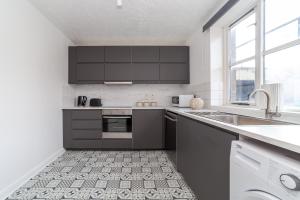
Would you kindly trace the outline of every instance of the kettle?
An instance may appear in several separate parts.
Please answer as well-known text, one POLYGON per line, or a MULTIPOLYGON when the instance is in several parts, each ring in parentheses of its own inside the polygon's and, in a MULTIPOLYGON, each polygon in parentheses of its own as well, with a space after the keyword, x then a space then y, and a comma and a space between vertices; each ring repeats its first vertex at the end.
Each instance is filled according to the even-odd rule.
POLYGON ((77 101, 77 106, 86 106, 87 101, 87 97, 85 96, 78 96, 77 101))

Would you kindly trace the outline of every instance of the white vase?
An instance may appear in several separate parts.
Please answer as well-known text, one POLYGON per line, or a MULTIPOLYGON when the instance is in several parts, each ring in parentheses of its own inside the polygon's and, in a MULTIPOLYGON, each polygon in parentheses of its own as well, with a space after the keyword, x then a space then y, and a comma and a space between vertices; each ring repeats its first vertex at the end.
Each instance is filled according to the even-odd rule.
POLYGON ((200 98, 193 98, 190 103, 190 107, 194 110, 198 110, 203 108, 204 106, 204 101, 200 98))

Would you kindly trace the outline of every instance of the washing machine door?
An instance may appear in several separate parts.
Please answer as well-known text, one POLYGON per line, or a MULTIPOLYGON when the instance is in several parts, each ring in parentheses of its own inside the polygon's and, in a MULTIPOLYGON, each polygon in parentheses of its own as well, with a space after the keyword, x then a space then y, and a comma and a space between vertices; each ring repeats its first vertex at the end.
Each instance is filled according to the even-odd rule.
POLYGON ((258 190, 249 190, 245 192, 244 193, 242 200, 281 200, 281 199, 271 194, 264 191, 258 190))

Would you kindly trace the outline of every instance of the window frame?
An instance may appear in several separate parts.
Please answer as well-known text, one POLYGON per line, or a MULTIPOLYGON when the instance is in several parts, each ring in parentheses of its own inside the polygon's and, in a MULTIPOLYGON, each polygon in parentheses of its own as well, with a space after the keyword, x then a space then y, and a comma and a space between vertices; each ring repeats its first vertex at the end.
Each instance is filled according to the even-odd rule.
MULTIPOLYGON (((226 46, 225 58, 226 66, 226 76, 225 80, 226 80, 225 86, 226 84, 226 89, 225 96, 226 104, 235 105, 237 105, 238 101, 231 101, 231 70, 233 66, 253 60, 254 60, 256 65, 257 54, 256 49, 258 44, 257 43, 257 10, 256 12, 257 8, 256 6, 248 10, 247 12, 240 16, 231 23, 225 28, 224 33, 226 40, 225 44, 226 46), (255 13, 256 18, 256 22, 255 43, 255 52, 254 56, 249 57, 238 61, 233 63, 231 60, 231 52, 232 46, 230 46, 231 42, 231 35, 230 33, 231 29, 241 23, 243 19, 245 19, 251 15, 253 15, 251 14, 255 13)), ((255 73, 255 84, 255 88, 257 88, 257 84, 256 75, 255 73)), ((257 73, 257 64, 255 68, 255 72, 256 74, 257 73)))
MULTIPOLYGON (((260 88, 265 82, 265 57, 270 54, 278 52, 295 46, 300 45, 300 38, 271 48, 266 51, 265 38, 265 0, 258 0, 257 3, 244 14, 238 17, 231 23, 224 28, 224 38, 225 40, 224 45, 226 45, 226 49, 224 53, 225 71, 225 84, 226 92, 224 92, 224 101, 225 105, 236 106, 238 105, 231 101, 231 87, 230 83, 231 77, 230 72, 231 74, 231 67, 230 42, 231 37, 230 32, 233 24, 239 21, 248 16, 255 11, 256 17, 256 43, 255 55, 254 57, 256 66, 255 69, 255 89, 260 88)), ((282 112, 300 112, 300 107, 291 107, 283 106, 282 112)), ((293 19, 278 27, 275 28, 278 29, 288 24, 295 19, 293 19)), ((236 64, 241 63, 247 61, 247 58, 238 62, 234 63, 236 64)), ((250 105, 245 107, 252 106, 250 105)))

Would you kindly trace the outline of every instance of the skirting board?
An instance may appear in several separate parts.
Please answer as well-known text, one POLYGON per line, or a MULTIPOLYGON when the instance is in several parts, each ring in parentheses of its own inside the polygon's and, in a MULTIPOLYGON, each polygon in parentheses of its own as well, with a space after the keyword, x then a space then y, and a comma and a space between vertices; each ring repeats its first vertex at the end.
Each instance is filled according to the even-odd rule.
POLYGON ((5 199, 15 191, 27 182, 31 178, 35 176, 43 169, 48 165, 55 160, 65 152, 65 149, 61 148, 53 154, 39 164, 31 170, 11 184, 7 186, 7 187, 0 191, 0 200, 4 200, 5 199))

